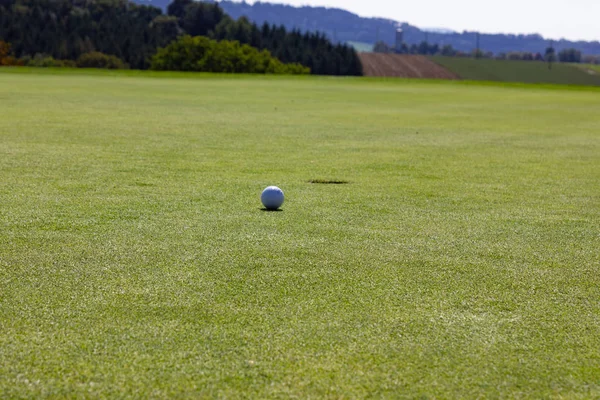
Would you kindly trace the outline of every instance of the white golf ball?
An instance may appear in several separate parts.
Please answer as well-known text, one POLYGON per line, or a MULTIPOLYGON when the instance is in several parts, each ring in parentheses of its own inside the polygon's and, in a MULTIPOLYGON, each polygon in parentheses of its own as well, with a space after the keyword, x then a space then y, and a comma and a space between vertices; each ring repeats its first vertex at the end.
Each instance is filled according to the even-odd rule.
POLYGON ((269 186, 262 192, 261 199, 262 204, 269 210, 275 210, 279 208, 284 202, 284 195, 283 191, 279 188, 275 186, 269 186))

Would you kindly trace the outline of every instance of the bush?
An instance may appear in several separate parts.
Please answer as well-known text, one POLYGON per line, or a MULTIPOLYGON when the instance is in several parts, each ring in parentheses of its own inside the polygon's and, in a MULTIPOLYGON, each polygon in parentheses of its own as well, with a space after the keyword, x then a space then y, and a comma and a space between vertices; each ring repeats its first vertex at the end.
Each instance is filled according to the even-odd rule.
POLYGON ((11 55, 11 45, 1 40, 0 41, 0 66, 20 66, 24 64, 11 55))
POLYGON ((43 54, 38 53, 32 58, 28 56, 22 58, 21 61, 25 66, 34 67, 41 67, 45 68, 54 67, 61 67, 65 66, 63 60, 57 60, 50 56, 43 54))
POLYGON ((70 60, 58 60, 56 61, 62 65, 58 65, 58 66, 68 68, 77 68, 77 64, 76 61, 70 60))
POLYGON ((129 66, 120 59, 113 55, 109 55, 99 52, 89 52, 81 55, 76 62, 76 66, 80 68, 89 68, 112 69, 129 69, 129 66))
POLYGON ((284 74, 310 74, 310 69, 299 64, 285 64, 275 58, 266 50, 261 51, 248 45, 242 45, 238 42, 224 40, 219 42, 200 36, 192 37, 187 35, 181 37, 167 46, 158 50, 157 54, 152 58, 151 69, 160 70, 235 73, 284 74))

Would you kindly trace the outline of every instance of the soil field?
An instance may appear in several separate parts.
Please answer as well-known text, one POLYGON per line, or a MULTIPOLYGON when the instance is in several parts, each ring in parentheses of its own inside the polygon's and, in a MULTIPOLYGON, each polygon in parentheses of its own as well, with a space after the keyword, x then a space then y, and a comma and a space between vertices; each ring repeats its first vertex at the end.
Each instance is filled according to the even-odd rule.
POLYGON ((446 79, 460 79, 458 75, 422 56, 416 55, 382 54, 380 53, 360 53, 359 56, 362 62, 364 75, 374 77, 392 77, 415 78, 446 79))

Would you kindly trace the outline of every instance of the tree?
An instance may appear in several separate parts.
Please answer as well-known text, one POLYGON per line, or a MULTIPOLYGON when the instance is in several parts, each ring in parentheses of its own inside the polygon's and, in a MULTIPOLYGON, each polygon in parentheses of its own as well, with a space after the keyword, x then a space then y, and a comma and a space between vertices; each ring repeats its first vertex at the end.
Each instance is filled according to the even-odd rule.
POLYGON ((141 6, 122 0, 10 0, 11 6, 0 5, 0 37, 12 43, 15 57, 33 56, 41 54, 57 59, 68 59, 75 60, 82 54, 94 51, 98 51, 121 58, 136 68, 146 68, 149 57, 156 51, 157 45, 161 43, 160 32, 152 28, 152 21, 162 13, 160 9, 148 6, 141 6))
POLYGON ((515 61, 523 59, 521 53, 517 52, 509 52, 507 55, 507 59, 515 61))
POLYGON ((485 55, 483 51, 479 49, 474 49, 471 54, 473 58, 477 59, 484 58, 485 55))
POLYGON ((313 74, 328 75, 362 75, 362 65, 355 50, 351 46, 339 44, 335 45, 324 35, 318 32, 314 33, 307 32, 303 34, 297 30, 287 31, 285 27, 265 24, 259 27, 244 17, 234 20, 225 16, 209 36, 214 39, 221 40, 239 41, 240 43, 254 46, 262 50, 268 50, 271 54, 285 63, 300 63, 310 68, 313 74))
POLYGON ((451 45, 445 45, 441 50, 441 55, 446 56, 453 56, 457 53, 451 45))
POLYGON ((137 5, 127 0, 0 0, 0 38, 12 44, 12 50, 16 57, 34 57, 37 53, 47 60, 76 60, 84 54, 95 52, 117 57, 135 69, 145 69, 149 67, 151 58, 159 48, 164 47, 184 34, 201 35, 214 39, 236 41, 267 51, 284 63, 300 63, 311 68, 312 73, 327 75, 362 75, 362 66, 355 49, 343 44, 334 44, 322 33, 302 33, 298 30, 287 31, 285 27, 266 24, 260 27, 245 18, 233 19, 225 14, 219 3, 190 0, 175 0, 167 7, 168 15, 163 15, 160 9, 146 5, 137 5))
POLYGON ((186 34, 165 47, 160 49, 152 59, 151 68, 157 70, 195 71, 202 72, 284 74, 310 74, 310 69, 299 64, 285 64, 275 58, 266 50, 261 51, 248 45, 242 44, 236 41, 217 41, 201 36, 192 37, 186 34))
POLYGON ((127 69, 130 67, 124 63, 120 59, 113 55, 108 55, 98 52, 93 52, 89 53, 83 54, 77 59, 77 67, 82 68, 91 68, 114 69, 127 69))
POLYGON ((373 51, 376 53, 391 53, 391 49, 386 43, 382 41, 378 41, 374 46, 374 47, 373 51))
POLYGON ((175 17, 179 19, 184 18, 186 11, 186 7, 193 4, 194 0, 173 0, 167 9, 167 14, 175 17))
POLYGON ((156 47, 164 47, 173 40, 183 33, 183 30, 179 27, 178 21, 176 17, 172 16, 159 15, 151 22, 150 26, 154 35, 156 38, 156 47))
POLYGON ((180 10, 181 5, 178 5, 175 10, 176 14, 182 15, 178 17, 180 25, 185 31, 188 34, 195 36, 200 35, 205 36, 209 35, 221 21, 224 17, 224 13, 217 3, 208 3, 193 1, 183 7, 183 14, 180 10))
POLYGON ((581 52, 573 48, 568 48, 570 49, 564 49, 559 52, 558 57, 559 61, 561 62, 576 63, 580 63, 582 58, 582 56, 581 52))
POLYGON ((523 54, 522 52, 521 60, 526 61, 532 61, 534 60, 534 56, 533 54, 528 52, 524 52, 523 54))

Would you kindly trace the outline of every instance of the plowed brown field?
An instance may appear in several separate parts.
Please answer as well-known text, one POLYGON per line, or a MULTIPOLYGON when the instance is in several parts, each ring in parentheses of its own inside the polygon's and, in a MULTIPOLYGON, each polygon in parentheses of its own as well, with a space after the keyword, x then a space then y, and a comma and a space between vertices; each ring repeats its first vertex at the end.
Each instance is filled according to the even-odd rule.
POLYGON ((460 79, 458 75, 435 63, 424 56, 415 55, 382 54, 380 53, 359 53, 363 68, 364 76, 379 77, 427 78, 432 79, 460 79))

